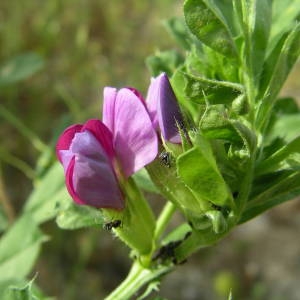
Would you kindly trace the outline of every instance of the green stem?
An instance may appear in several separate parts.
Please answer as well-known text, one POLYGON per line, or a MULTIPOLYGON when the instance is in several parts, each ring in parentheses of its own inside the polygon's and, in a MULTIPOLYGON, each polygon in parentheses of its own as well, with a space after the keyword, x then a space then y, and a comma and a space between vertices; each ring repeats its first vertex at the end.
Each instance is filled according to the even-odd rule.
POLYGON ((157 242, 167 226, 171 218, 176 210, 176 207, 172 202, 168 201, 166 205, 164 207, 162 211, 157 220, 156 225, 154 236, 154 240, 157 242))
POLYGON ((137 262, 135 262, 132 267, 128 275, 122 283, 109 295, 104 300, 124 300, 129 299, 141 289, 144 285, 153 281, 171 270, 173 266, 160 266, 155 269, 149 269, 145 268, 137 262))
POLYGON ((48 146, 41 141, 38 136, 27 127, 15 116, 8 110, 2 105, 0 105, 0 116, 1 116, 12 125, 17 129, 18 129, 23 136, 29 140, 38 151, 43 152, 47 150, 48 146))
POLYGON ((14 167, 18 169, 26 175, 29 179, 33 180, 35 177, 35 171, 24 161, 12 154, 3 147, 0 147, 0 159, 4 161, 14 167))
POLYGON ((210 231, 193 231, 192 235, 189 237, 179 245, 180 246, 175 249, 175 255, 177 262, 181 262, 185 260, 192 254, 199 250, 199 249, 207 247, 212 245, 226 236, 230 231, 232 227, 232 225, 230 225, 228 229, 228 230, 219 234, 216 234, 210 231))
POLYGON ((15 218, 15 212, 11 202, 6 192, 3 179, 1 165, 0 168, 0 204, 2 204, 3 209, 5 213, 8 218, 10 224, 12 224, 14 222, 15 218))

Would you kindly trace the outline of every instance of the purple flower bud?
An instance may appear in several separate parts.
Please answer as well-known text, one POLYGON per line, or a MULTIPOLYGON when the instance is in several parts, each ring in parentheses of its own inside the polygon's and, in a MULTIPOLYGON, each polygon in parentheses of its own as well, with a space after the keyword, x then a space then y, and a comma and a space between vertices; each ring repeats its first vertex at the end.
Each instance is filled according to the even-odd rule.
POLYGON ((178 126, 183 123, 183 118, 175 95, 168 78, 166 74, 162 73, 157 77, 152 79, 149 87, 146 101, 148 110, 154 127, 156 130, 160 130, 162 135, 165 140, 174 143, 181 143, 181 138, 179 133, 178 126))

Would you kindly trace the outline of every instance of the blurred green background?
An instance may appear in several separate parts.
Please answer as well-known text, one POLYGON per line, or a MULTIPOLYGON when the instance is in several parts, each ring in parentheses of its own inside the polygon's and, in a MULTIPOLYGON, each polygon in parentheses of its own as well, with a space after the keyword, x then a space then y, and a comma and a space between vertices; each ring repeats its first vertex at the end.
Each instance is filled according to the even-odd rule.
MULTIPOLYGON (((150 74, 145 65, 146 57, 158 51, 177 47, 164 28, 162 20, 181 14, 182 1, 176 0, 151 1, 129 0, 88 0, 51 0, 47 1, 31 0, 23 1, 5 0, 0 2, 0 73, 5 80, 0 81, 0 185, 1 215, 0 226, 3 231, 19 214, 33 186, 39 152, 48 143, 54 149, 55 140, 64 127, 75 122, 82 122, 89 118, 100 118, 103 86, 133 86, 145 93, 150 79, 150 74), (24 74, 13 74, 16 65, 23 69, 24 74)), ((279 207, 249 223, 242 226, 217 246, 194 255, 187 264, 181 266, 162 282, 162 295, 169 299, 226 299, 229 285, 241 299, 299 299, 300 291, 298 284, 300 276, 300 245, 296 242, 300 227, 300 208, 298 200, 279 207)), ((125 277, 130 264, 126 247, 112 238, 111 234, 98 229, 71 231, 60 230, 54 221, 43 224, 42 229, 51 239, 45 244, 32 274, 37 274, 36 282, 47 295, 62 299, 101 299, 125 277)), ((299 64, 294 70, 282 94, 300 99, 299 64)), ((154 203, 161 200, 149 195, 154 203)))

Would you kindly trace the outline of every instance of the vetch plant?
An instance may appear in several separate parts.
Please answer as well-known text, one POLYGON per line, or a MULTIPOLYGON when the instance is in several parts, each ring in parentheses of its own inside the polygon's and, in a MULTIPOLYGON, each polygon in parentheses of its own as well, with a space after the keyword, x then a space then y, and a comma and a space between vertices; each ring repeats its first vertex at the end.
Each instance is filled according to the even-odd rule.
POLYGON ((133 266, 127 278, 106 299, 128 299, 139 292, 139 299, 143 299, 158 287, 161 278, 199 249, 216 243, 236 227, 280 203, 292 199, 300 193, 300 136, 293 126, 284 126, 284 120, 293 116, 295 124, 299 124, 299 109, 294 100, 280 98, 279 92, 300 53, 300 26, 297 20, 300 10, 295 1, 282 2, 278 0, 248 0, 236 1, 186 0, 184 4, 184 20, 173 19, 167 23, 168 28, 183 48, 186 54, 177 53, 178 59, 173 60, 174 52, 170 51, 150 57, 147 62, 154 76, 151 81, 146 98, 133 88, 104 88, 103 120, 89 120, 83 125, 74 125, 66 129, 59 138, 56 149, 58 158, 63 166, 68 190, 75 203, 61 210, 57 218, 60 227, 72 229, 92 225, 97 211, 97 223, 103 224, 124 242, 132 251, 133 266), (165 199, 165 205, 159 216, 155 215, 141 190, 153 184, 165 199), (184 217, 185 221, 169 232, 165 232, 175 211, 179 211, 184 217), (137 186, 135 180, 144 166, 148 174, 146 184, 137 186), (296 10, 283 23, 280 15, 283 11, 286 17, 292 9, 296 10))

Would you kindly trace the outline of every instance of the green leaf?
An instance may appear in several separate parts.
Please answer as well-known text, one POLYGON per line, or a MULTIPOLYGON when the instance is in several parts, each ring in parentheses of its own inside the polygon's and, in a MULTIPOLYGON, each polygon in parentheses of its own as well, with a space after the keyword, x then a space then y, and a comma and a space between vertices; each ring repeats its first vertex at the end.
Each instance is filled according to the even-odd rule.
POLYGON ((43 68, 44 64, 44 60, 38 54, 34 53, 27 53, 18 56, 3 64, 0 69, 0 86, 14 83, 29 77, 43 68))
POLYGON ((192 116, 192 119, 196 121, 196 120, 198 116, 198 104, 191 101, 186 101, 188 100, 184 92, 185 82, 185 77, 183 71, 182 73, 182 68, 178 68, 180 69, 176 70, 172 77, 170 81, 175 94, 177 99, 181 106, 182 107, 192 116))
POLYGON ((274 110, 276 113, 277 114, 281 116, 285 114, 295 114, 300 112, 300 109, 295 99, 291 97, 278 98, 274 106, 274 110))
POLYGON ((221 139, 228 140, 234 142, 241 142, 241 138, 232 125, 230 121, 226 116, 226 112, 223 105, 213 105, 207 107, 205 111, 200 120, 199 127, 202 133, 206 138, 211 139, 221 139))
POLYGON ((218 169, 215 161, 209 148, 203 144, 205 143, 204 138, 198 145, 179 156, 177 160, 177 166, 178 174, 183 181, 199 199, 219 205, 223 206, 226 205, 231 204, 231 196, 227 186, 218 169))
POLYGON ((139 187, 148 192, 157 193, 159 193, 159 191, 155 185, 154 185, 145 168, 142 169, 134 174, 132 176, 134 180, 138 186, 139 187))
MULTIPOLYGON (((292 98, 279 98, 275 103, 274 107, 270 113, 270 117, 265 130, 265 134, 262 146, 269 147, 273 142, 277 140, 281 140, 286 142, 290 141, 299 135, 299 131, 297 130, 297 126, 299 126, 300 122, 299 108, 296 100, 292 98)), ((271 155, 276 149, 273 151, 271 151, 271 155)))
POLYGON ((30 216, 22 216, 10 229, 0 240, 0 268, 1 280, 21 279, 28 275, 34 264, 40 249, 41 243, 46 240, 46 236, 43 235, 33 220, 30 216))
POLYGON ((296 197, 300 194, 300 172, 295 172, 276 183, 267 189, 263 190, 263 192, 256 196, 248 202, 245 210, 243 213, 239 223, 243 223, 251 219, 269 209, 284 202, 291 200, 296 197))
POLYGON ((231 121, 232 126, 233 126, 242 139, 250 155, 251 154, 254 152, 254 151, 257 145, 257 139, 255 133, 248 127, 242 123, 238 121, 231 121))
POLYGON ((262 74, 261 85, 260 89, 265 95, 269 95, 267 99, 272 99, 277 95, 286 79, 290 71, 297 59, 300 53, 300 24, 298 24, 289 34, 285 34, 278 42, 276 46, 267 58, 264 66, 264 70, 262 74))
POLYGON ((276 122, 273 127, 269 138, 278 137, 280 137, 284 139, 284 140, 288 142, 299 136, 300 120, 300 114, 298 113, 296 114, 282 115, 276 122))
POLYGON ((30 195, 25 205, 24 209, 24 213, 30 215, 37 223, 41 223, 46 221, 54 217, 57 214, 56 205, 58 202, 62 203, 63 201, 67 203, 71 201, 66 188, 64 181, 65 181, 62 167, 59 162, 55 162, 45 175, 44 175, 36 185, 33 191, 30 195))
POLYGON ((246 12, 249 14, 245 17, 247 21, 247 35, 245 49, 249 56, 249 62, 253 79, 258 84, 266 52, 271 27, 272 19, 272 0, 252 0, 246 1, 248 5, 246 12))
POLYGON ((300 171, 300 136, 295 139, 277 151, 272 155, 265 160, 260 163, 256 168, 255 173, 256 175, 260 175, 276 171, 283 169, 287 169, 295 167, 294 165, 296 161, 296 166, 300 171))
POLYGON ((292 30, 296 23, 299 19, 300 15, 299 10, 300 0, 284 0, 286 1, 278 0, 273 0, 272 11, 273 9, 272 18, 272 25, 270 42, 268 46, 268 53, 270 53, 278 42, 282 37, 284 35, 288 32, 292 30))
POLYGON ((207 46, 203 44, 203 45, 196 47, 194 46, 188 54, 185 63, 187 73, 192 74, 199 77, 206 78, 214 79, 218 81, 233 82, 239 82, 239 75, 238 66, 236 61, 217 52, 207 46))
POLYGON ((63 229, 73 230, 81 228, 89 227, 94 226, 102 226, 104 223, 104 218, 100 210, 91 207, 85 206, 76 205, 71 202, 67 208, 59 211, 57 216, 56 221, 59 227, 63 229))
POLYGON ((236 23, 233 6, 233 2, 235 1, 227 0, 203 0, 206 4, 222 22, 226 27, 232 38, 234 38, 240 34, 239 28, 238 27, 236 23))
POLYGON ((187 98, 192 101, 197 103, 204 104, 207 98, 210 104, 229 104, 238 96, 243 92, 243 87, 238 84, 230 82, 213 80, 201 77, 197 77, 183 72, 186 84, 184 90, 187 98))
POLYGON ((234 113, 239 116, 244 115, 246 115, 249 111, 249 104, 247 99, 245 95, 243 94, 242 94, 237 97, 237 98, 233 100, 231 108, 234 113))
POLYGON ((22 287, 18 286, 10 285, 6 290, 5 300, 39 300, 39 298, 35 296, 32 290, 33 279, 24 286, 24 284, 22 287))
POLYGON ((172 164, 170 168, 166 166, 160 161, 157 159, 146 167, 151 179, 163 196, 176 205, 179 210, 185 215, 187 209, 191 211, 201 211, 201 206, 199 205, 199 201, 195 198, 193 194, 186 186, 178 177, 175 166, 172 164))
POLYGON ((265 63, 264 70, 262 74, 261 87, 261 92, 264 92, 264 95, 260 94, 263 98, 262 102, 258 110, 256 119, 257 123, 256 128, 262 128, 266 125, 270 112, 276 100, 276 97, 295 63, 300 54, 300 22, 290 33, 289 35, 283 37, 279 42, 267 59, 265 63))
POLYGON ((235 57, 236 55, 236 50, 233 42, 224 23, 218 17, 205 3, 204 1, 198 0, 187 0, 184 4, 184 13, 187 25, 193 34, 202 42, 216 51, 221 53, 226 56, 235 57))

